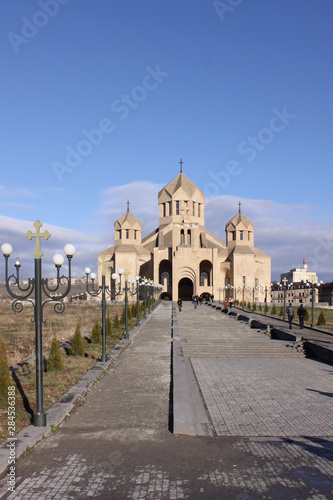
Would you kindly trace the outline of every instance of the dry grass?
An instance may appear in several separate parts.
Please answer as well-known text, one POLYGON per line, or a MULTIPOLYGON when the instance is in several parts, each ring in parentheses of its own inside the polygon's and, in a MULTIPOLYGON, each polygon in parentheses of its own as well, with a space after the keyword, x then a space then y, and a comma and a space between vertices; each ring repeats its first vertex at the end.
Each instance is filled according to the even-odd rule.
MULTIPOLYGON (((317 328, 319 328, 330 331, 333 331, 333 310, 331 309, 323 309, 324 311, 325 316, 326 320, 326 326, 321 326, 317 328)), ((318 317, 321 311, 321 308, 314 308, 314 327, 316 327, 318 317)), ((311 326, 311 308, 307 308, 309 316, 309 318, 305 323, 306 325, 311 326)), ((297 308, 294 308, 294 321, 298 321, 297 310, 297 308)), ((277 307, 277 316, 279 316, 280 307, 277 307)), ((269 313, 270 315, 271 308, 269 308, 269 313)))
MULTIPOLYGON (((44 410, 47 410, 53 404, 71 387, 100 359, 102 347, 101 344, 95 344, 91 343, 89 338, 84 338, 85 356, 71 356, 68 349, 61 349, 62 359, 64 366, 64 371, 59 372, 43 373, 43 388, 44 410)), ((36 379, 35 364, 22 364, 13 374, 13 383, 16 387, 16 433, 28 426, 32 421, 33 414, 36 408, 36 379)), ((74 327, 79 317, 81 325, 85 325, 85 329, 91 329, 95 321, 100 318, 100 307, 79 304, 79 306, 73 306, 72 316, 70 319, 71 325, 71 339, 74 333, 74 327)), ((113 331, 112 337, 106 337, 106 349, 108 353, 118 342, 124 336, 124 327, 122 326, 118 329, 113 331)), ((4 410, 0 410, 0 442, 6 440, 9 436, 7 428, 7 412, 4 410)), ((65 318, 62 324, 57 322, 58 332, 62 329, 67 332, 65 318)), ((136 320, 129 320, 129 329, 132 329, 136 323, 136 320)), ((122 306, 113 306, 112 310, 115 315, 115 308, 122 309, 122 306)), ((21 331, 19 335, 24 339, 26 334, 21 331)), ((72 308, 70 306, 66 314, 70 314, 72 308)), ((31 342, 29 340, 28 344, 30 349, 31 342)), ((13 349, 13 342, 11 345, 13 349)))
MULTIPOLYGON (((22 313, 14 313, 11 306, 10 301, 0 302, 0 334, 6 342, 8 347, 8 354, 9 366, 14 365, 27 359, 34 355, 35 347, 35 326, 32 321, 33 315, 33 308, 31 304, 25 303, 22 313)), ((86 302, 80 302, 76 304, 67 303, 63 314, 59 314, 55 313, 51 304, 46 304, 44 308, 44 320, 47 320, 43 325, 43 351, 50 348, 54 333, 56 333, 60 343, 73 338, 76 326, 79 322, 81 327, 81 332, 90 331, 96 321, 101 321, 101 305, 97 303, 93 304, 86 302)), ((123 308, 123 305, 107 305, 107 313, 109 313, 111 318, 118 312, 119 316, 123 308)))

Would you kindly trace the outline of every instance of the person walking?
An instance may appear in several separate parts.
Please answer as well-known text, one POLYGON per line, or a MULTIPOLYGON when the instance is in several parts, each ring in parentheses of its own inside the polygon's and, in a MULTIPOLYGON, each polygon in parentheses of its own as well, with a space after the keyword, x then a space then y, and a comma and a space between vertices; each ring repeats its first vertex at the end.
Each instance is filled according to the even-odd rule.
POLYGON ((197 309, 197 305, 198 303, 196 295, 193 299, 194 307, 194 309, 197 309))
POLYGON ((180 313, 182 310, 182 300, 180 297, 177 302, 179 311, 180 313))
POLYGON ((304 308, 302 302, 301 304, 297 311, 297 315, 299 316, 299 320, 300 328, 303 329, 304 327, 304 316, 305 318, 306 310, 304 308))
POLYGON ((288 320, 289 324, 289 328, 291 331, 292 327, 292 322, 294 314, 294 310, 290 301, 288 308, 287 309, 288 320))

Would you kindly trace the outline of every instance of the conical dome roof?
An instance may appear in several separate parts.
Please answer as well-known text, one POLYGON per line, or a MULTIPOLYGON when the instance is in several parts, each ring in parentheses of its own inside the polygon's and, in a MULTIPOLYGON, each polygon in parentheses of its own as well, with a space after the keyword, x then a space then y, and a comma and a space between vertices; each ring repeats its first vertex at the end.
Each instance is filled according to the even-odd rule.
POLYGON ((128 211, 118 219, 116 221, 114 224, 115 227, 124 225, 124 223, 128 223, 125 225, 128 225, 134 227, 138 227, 139 225, 140 229, 142 229, 142 225, 141 221, 128 211))
POLYGON ((204 193, 187 177, 184 173, 180 172, 177 176, 168 183, 158 194, 158 199, 165 192, 171 197, 181 188, 185 189, 188 193, 190 198, 191 198, 196 194, 200 193, 200 197, 204 197, 204 193))
POLYGON ((254 226, 252 222, 246 217, 241 213, 239 212, 230 220, 226 223, 225 227, 226 229, 231 225, 235 227, 233 228, 236 228, 241 225, 243 227, 247 229, 253 230, 254 226))

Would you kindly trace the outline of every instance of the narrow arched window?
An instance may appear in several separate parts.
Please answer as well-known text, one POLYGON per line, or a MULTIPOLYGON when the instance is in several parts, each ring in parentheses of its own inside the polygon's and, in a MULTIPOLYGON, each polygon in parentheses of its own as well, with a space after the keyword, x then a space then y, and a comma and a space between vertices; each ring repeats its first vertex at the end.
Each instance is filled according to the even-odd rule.
POLYGON ((169 273, 166 271, 164 271, 161 275, 161 285, 165 286, 165 285, 169 286, 169 273))
POLYGON ((187 231, 187 245, 191 245, 191 231, 189 228, 187 231))
POLYGON ((200 286, 203 286, 208 285, 208 273, 206 272, 201 272, 200 277, 200 286))
POLYGON ((185 236, 184 229, 182 229, 180 233, 180 244, 183 245, 185 244, 185 236))

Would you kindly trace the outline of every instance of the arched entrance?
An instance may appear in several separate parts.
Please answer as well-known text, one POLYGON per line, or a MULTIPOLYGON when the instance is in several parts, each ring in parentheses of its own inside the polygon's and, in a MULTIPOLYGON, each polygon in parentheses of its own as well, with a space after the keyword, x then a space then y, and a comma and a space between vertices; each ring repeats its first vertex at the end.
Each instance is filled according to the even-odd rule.
POLYGON ((179 281, 178 288, 178 297, 182 299, 184 301, 190 301, 192 300, 193 292, 193 282, 188 278, 183 278, 179 281))

